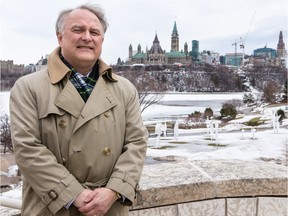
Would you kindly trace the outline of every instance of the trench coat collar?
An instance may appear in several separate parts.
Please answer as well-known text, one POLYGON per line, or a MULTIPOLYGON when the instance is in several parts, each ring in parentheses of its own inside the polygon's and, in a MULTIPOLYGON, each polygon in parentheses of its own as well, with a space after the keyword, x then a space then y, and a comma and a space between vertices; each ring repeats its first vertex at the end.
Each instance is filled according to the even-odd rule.
POLYGON ((76 118, 78 118, 85 103, 80 95, 72 83, 68 80, 64 88, 58 96, 55 101, 55 105, 63 110, 64 110, 72 115, 76 118))
POLYGON ((73 133, 84 124, 90 120, 106 112, 111 109, 115 106, 117 105, 116 99, 114 95, 109 89, 105 80, 102 75, 100 76, 95 86, 81 112, 77 122, 74 128, 73 133))
MULTIPOLYGON (((58 47, 49 55, 48 60, 48 71, 51 83, 54 84, 58 83, 60 81, 69 73, 70 73, 70 69, 63 63, 59 56, 60 47, 58 47)), ((115 76, 112 72, 112 70, 110 66, 108 66, 100 57, 99 62, 99 72, 100 76, 102 75, 108 79, 109 80, 113 82, 117 81, 116 77, 115 76)))

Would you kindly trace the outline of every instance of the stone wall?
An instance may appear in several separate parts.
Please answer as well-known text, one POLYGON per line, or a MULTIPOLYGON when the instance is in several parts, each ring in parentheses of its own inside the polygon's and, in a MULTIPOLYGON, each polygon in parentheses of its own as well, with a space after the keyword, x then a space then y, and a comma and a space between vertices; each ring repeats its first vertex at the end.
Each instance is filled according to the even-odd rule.
POLYGON ((288 216, 288 211, 287 187, 288 177, 287 166, 264 162, 248 162, 236 160, 230 161, 217 160, 195 161, 189 161, 180 158, 172 162, 161 162, 145 165, 140 183, 140 188, 136 204, 131 209, 130 216, 162 216, 195 216, 244 216, 288 216))

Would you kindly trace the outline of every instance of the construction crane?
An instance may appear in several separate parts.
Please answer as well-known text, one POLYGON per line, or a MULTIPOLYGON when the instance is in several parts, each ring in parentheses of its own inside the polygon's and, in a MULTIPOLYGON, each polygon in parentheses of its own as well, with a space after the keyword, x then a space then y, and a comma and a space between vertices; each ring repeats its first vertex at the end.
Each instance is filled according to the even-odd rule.
POLYGON ((245 66, 244 65, 244 58, 245 52, 244 52, 246 40, 247 40, 248 32, 249 34, 254 18, 256 13, 255 11, 250 21, 250 23, 246 34, 244 38, 244 40, 241 36, 240 39, 240 49, 242 49, 242 60, 241 67, 245 66))
POLYGON ((234 59, 235 64, 237 67, 238 68, 239 67, 237 59, 237 42, 236 42, 231 45, 236 47, 235 48, 234 59))

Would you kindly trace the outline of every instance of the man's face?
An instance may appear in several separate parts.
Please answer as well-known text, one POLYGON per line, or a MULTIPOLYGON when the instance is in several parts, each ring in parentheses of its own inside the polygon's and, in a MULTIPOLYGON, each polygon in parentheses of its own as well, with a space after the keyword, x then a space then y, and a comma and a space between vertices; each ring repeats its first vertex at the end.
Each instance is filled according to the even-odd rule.
POLYGON ((94 65, 97 60, 100 56, 102 49, 102 45, 104 38, 104 31, 102 26, 98 18, 91 12, 87 10, 83 9, 78 9, 67 15, 64 24, 63 29, 59 32, 57 36, 59 44, 61 47, 63 57, 75 68, 84 67, 87 65, 94 65))

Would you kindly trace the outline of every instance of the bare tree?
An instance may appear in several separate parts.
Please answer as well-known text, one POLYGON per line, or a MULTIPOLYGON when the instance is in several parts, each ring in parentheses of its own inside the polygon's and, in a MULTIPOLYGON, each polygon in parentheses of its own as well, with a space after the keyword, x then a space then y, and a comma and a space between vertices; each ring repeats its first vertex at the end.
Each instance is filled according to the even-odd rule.
POLYGON ((141 113, 150 106, 157 103, 158 102, 162 99, 167 89, 167 85, 164 83, 158 80, 153 76, 151 72, 141 71, 128 71, 123 74, 123 75, 133 83, 137 89, 139 95, 139 99, 141 107, 141 113))
POLYGON ((1 138, 0 136, 1 145, 4 145, 4 155, 7 151, 7 149, 13 152, 13 148, 12 144, 11 135, 10 120, 8 115, 6 114, 5 114, 0 117, 0 126, 1 138))
POLYGON ((277 82, 273 81, 268 81, 264 87, 263 90, 263 100, 266 102, 271 103, 275 103, 277 100, 277 95, 278 97, 281 91, 281 87, 277 82))

